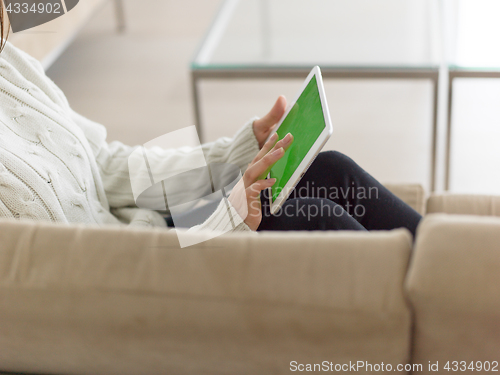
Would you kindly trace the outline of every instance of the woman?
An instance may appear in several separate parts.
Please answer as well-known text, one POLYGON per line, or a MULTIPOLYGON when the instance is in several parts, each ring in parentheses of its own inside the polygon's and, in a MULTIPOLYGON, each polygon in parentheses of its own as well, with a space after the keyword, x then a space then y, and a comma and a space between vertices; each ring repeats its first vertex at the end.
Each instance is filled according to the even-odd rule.
MULTIPOLYGON (((38 62, 7 42, 0 55, 0 216, 10 218, 95 224, 118 224, 166 226, 164 218, 158 212, 137 208, 131 186, 128 159, 134 149, 118 142, 106 143, 106 131, 104 127, 89 120, 72 111, 64 95, 46 75, 38 62)), ((268 115, 247 124, 231 139, 224 138, 202 146, 207 163, 223 163, 236 165, 245 171, 242 180, 231 196, 233 207, 220 203, 212 215, 196 229, 225 230, 229 224, 221 218, 229 211, 245 212, 244 218, 230 228, 235 231, 278 230, 319 230, 338 229, 369 230, 407 227, 413 234, 421 217, 348 158, 338 153, 328 152, 320 154, 278 215, 270 215, 265 196, 261 206, 260 192, 272 185, 273 181, 260 178, 283 154, 293 140, 290 134, 282 140, 271 138, 266 144, 266 139, 285 110, 286 100, 281 96, 268 115), (363 190, 377 193, 373 196, 358 194, 363 190)), ((160 168, 190 163, 190 153, 184 150, 156 149, 148 154, 160 168)))

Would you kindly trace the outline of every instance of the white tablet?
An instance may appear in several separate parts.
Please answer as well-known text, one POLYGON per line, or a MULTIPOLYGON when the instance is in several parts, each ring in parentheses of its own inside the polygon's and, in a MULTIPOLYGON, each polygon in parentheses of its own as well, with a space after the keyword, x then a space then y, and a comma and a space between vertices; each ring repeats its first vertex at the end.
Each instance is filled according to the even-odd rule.
POLYGON ((275 131, 281 140, 290 132, 294 137, 294 141, 285 154, 270 170, 269 177, 277 180, 274 186, 270 188, 269 194, 271 214, 275 214, 281 207, 307 170, 330 137, 333 130, 324 89, 320 68, 316 66, 312 70, 305 81, 299 95, 291 104, 278 124, 275 131))

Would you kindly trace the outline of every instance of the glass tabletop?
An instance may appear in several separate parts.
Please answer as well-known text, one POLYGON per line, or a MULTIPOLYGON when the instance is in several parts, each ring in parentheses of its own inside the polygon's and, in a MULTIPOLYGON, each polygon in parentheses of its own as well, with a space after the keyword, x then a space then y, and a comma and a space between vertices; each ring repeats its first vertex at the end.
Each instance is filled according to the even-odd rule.
POLYGON ((447 38, 448 42, 449 53, 448 62, 451 69, 482 71, 500 71, 500 23, 497 18, 500 13, 500 0, 443 0, 448 14, 452 14, 455 16, 448 20, 450 37, 447 38))
POLYGON ((192 63, 192 69, 231 69, 259 67, 307 67, 315 65, 334 68, 434 69, 438 67, 441 61, 439 14, 438 2, 434 0, 225 0, 192 63))

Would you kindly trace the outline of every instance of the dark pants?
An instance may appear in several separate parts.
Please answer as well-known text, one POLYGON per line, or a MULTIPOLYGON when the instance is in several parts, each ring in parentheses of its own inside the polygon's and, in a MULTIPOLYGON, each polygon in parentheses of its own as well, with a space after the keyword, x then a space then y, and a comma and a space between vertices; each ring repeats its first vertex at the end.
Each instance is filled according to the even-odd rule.
MULTIPOLYGON (((408 228, 414 236, 421 217, 418 213, 393 194, 359 166, 350 158, 338 152, 329 151, 320 153, 307 172, 280 210, 274 215, 270 215, 268 193, 264 191, 261 198, 263 219, 258 231, 311 230, 388 230, 398 228, 408 228)), ((179 216, 177 220, 180 227, 190 227, 201 223, 205 220, 215 211, 219 202, 214 202, 200 208, 179 216)), ((172 218, 168 216, 167 223, 170 228, 174 226, 172 218)))
POLYGON ((272 216, 269 210, 269 200, 267 192, 262 193, 262 205, 263 219, 258 231, 303 230, 388 230, 398 228, 408 228, 414 236, 421 217, 418 213, 393 194, 359 166, 350 158, 338 152, 329 151, 320 153, 307 172, 280 210, 272 216))

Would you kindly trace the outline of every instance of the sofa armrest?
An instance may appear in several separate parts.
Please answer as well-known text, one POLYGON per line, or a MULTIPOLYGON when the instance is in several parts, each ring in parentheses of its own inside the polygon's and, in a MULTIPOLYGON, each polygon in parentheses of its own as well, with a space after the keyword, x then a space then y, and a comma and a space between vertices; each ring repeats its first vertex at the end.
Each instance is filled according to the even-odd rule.
POLYGON ((425 213, 425 191, 422 185, 416 184, 385 184, 384 186, 389 190, 395 195, 402 200, 411 207, 416 210, 419 214, 424 215, 425 213))
POLYGON ((465 215, 492 216, 500 216, 500 196, 476 195, 469 195, 445 193, 432 195, 427 202, 427 213, 441 213, 465 215))
POLYGON ((447 361, 466 361, 468 366, 471 361, 499 361, 500 345, 500 250, 500 218, 435 214, 426 216, 418 229, 416 243, 407 278, 406 289, 414 310, 415 325, 412 362, 426 364, 439 362, 441 372, 447 361))
POLYGON ((5 371, 80 374, 257 374, 290 372, 290 363, 320 363, 326 360, 341 364, 362 359, 374 363, 405 363, 409 360, 411 319, 404 295, 403 286, 411 245, 411 235, 405 230, 370 233, 342 232, 267 233, 258 235, 238 234, 226 235, 192 247, 180 249, 175 232, 163 230, 132 230, 126 227, 95 228, 8 221, 0 221, 0 369, 5 371))

